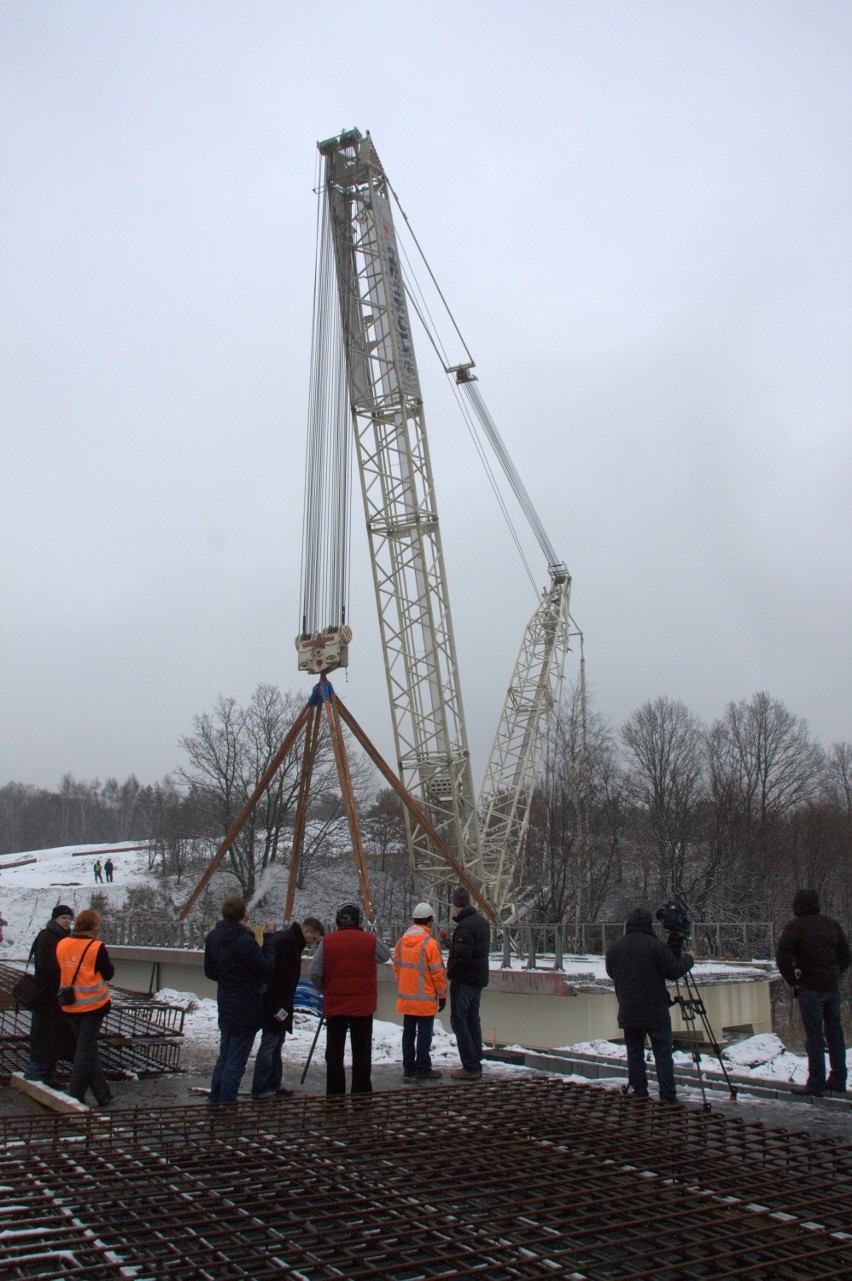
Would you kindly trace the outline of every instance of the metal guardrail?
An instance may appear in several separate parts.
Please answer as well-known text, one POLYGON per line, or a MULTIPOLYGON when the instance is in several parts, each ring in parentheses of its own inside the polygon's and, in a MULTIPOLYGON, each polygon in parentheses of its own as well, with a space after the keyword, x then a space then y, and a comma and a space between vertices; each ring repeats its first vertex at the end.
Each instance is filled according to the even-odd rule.
MULTIPOLYGON (((624 931, 624 921, 567 923, 525 923, 491 927, 491 951, 502 954, 505 968, 521 964, 532 969, 542 961, 546 968, 562 969, 566 955, 602 955, 624 931)), ((776 932, 773 922, 695 922, 688 948, 696 957, 731 961, 772 960, 775 954, 776 932)), ((106 941, 115 945, 202 950, 210 926, 199 923, 178 922, 132 917, 109 919, 102 933, 106 941)), ((410 921, 379 923, 378 934, 392 946, 410 925, 410 921)), ((666 936, 662 927, 657 927, 661 938, 666 936)))

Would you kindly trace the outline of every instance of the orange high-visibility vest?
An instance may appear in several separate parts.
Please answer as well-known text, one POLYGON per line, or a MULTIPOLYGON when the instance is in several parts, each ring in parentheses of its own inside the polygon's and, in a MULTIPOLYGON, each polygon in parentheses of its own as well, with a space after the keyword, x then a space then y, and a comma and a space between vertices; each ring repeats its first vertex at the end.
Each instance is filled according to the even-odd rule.
POLYGON ((69 936, 60 940, 56 948, 56 958, 60 968, 60 986, 70 986, 73 980, 75 998, 73 1003, 61 1007, 64 1012, 75 1014, 87 1013, 102 1007, 110 1001, 109 991, 106 981, 94 968, 97 956, 103 944, 99 941, 86 938, 69 936), (75 972, 82 956, 83 960, 75 977, 75 972))
POLYGON ((446 999, 446 976, 439 946, 432 936, 429 927, 414 924, 407 930, 394 949, 393 963, 398 983, 397 1009, 399 1013, 420 1016, 429 1016, 436 1014, 439 999, 446 999))

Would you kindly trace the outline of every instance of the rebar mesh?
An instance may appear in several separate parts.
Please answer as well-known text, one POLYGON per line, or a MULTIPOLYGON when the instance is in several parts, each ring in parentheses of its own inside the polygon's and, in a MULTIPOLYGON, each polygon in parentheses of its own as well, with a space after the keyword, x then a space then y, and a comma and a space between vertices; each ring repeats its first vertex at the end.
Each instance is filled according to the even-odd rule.
POLYGON ((794 1281, 852 1275, 852 1146, 679 1107, 570 1083, 526 1079, 465 1087, 400 1091, 343 1099, 309 1097, 280 1104, 174 1108, 67 1117, 0 1119, 0 1211, 6 1232, 2 1245, 7 1277, 263 1278, 284 1275, 304 1281, 417 1281, 434 1278, 567 1278, 614 1281, 751 1278, 755 1281, 794 1281))
MULTIPOLYGON (((151 1076, 179 1070, 185 1012, 183 1008, 152 1002, 123 1004, 121 995, 113 993, 111 1008, 103 1026, 99 1044, 102 1064, 108 1077, 116 1079, 130 1073, 137 1076, 151 1076)), ((31 1017, 28 1011, 17 1008, 12 995, 12 986, 20 974, 20 970, 0 965, 0 1079, 7 1080, 12 1072, 23 1070, 30 1060, 29 1040, 31 1017)))

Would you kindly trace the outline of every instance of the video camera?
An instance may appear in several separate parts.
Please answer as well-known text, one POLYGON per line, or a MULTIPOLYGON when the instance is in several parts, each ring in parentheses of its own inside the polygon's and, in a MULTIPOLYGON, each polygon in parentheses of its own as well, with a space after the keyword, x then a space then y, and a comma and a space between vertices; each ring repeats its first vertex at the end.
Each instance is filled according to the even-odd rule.
POLYGON ((656 919, 660 921, 667 932, 669 945, 675 953, 679 956, 683 943, 691 937, 692 921, 680 907, 674 902, 670 902, 656 912, 656 919))

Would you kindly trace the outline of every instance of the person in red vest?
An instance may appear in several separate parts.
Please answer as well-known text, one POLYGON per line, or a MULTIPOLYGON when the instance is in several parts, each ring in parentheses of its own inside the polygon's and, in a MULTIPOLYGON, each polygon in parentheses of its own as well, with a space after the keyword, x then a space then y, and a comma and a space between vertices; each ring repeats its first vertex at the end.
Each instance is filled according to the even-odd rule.
POLYGON ((325 1060, 327 1066, 326 1095, 337 1095, 346 1093, 344 1054, 347 1032, 350 1038, 352 1057, 351 1093, 372 1093, 371 1066, 373 1016, 377 1007, 377 965, 391 960, 390 950, 378 937, 361 929, 361 911, 355 904, 345 904, 336 913, 336 930, 324 936, 311 962, 309 974, 311 980, 323 993, 324 1016, 327 1027, 325 1060))
POLYGON ((447 991, 446 976, 439 946, 432 936, 433 910, 429 903, 421 902, 414 908, 412 924, 394 947, 393 963, 398 985, 397 1012, 403 1015, 402 1051, 403 1061, 403 1082, 441 1078, 441 1070, 432 1067, 430 1052, 435 1015, 445 1008, 447 991))
POLYGON ((108 983, 115 973, 105 945, 97 938, 101 918, 95 910, 85 909, 78 914, 73 931, 56 944, 56 958, 60 972, 60 997, 66 988, 71 999, 63 1002, 61 1007, 75 1039, 75 1049, 71 1077, 67 1090, 68 1094, 84 1104, 87 1091, 90 1087, 100 1108, 108 1106, 112 1100, 112 1094, 101 1065, 98 1050, 98 1038, 102 1022, 111 1006, 108 983))

